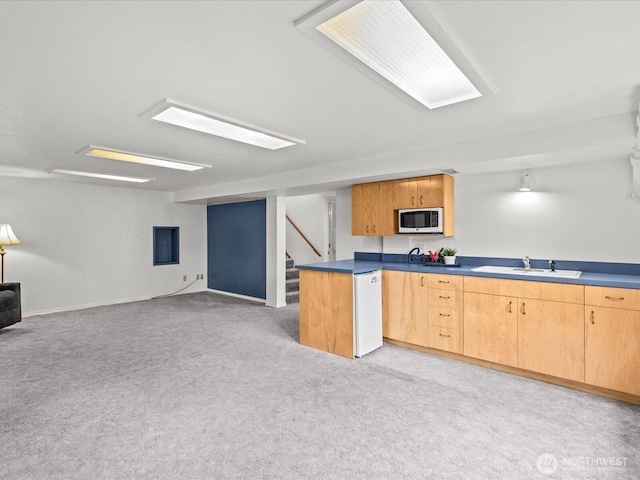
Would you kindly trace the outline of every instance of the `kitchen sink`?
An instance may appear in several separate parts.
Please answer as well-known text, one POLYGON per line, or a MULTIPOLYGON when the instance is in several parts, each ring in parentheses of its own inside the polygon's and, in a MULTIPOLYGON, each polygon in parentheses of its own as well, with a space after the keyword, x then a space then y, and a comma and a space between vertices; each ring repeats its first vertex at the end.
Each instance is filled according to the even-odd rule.
POLYGON ((472 271, 479 272, 501 274, 521 275, 562 278, 579 278, 582 272, 581 271, 565 270, 558 270, 552 271, 549 269, 543 269, 533 268, 527 269, 520 267, 514 267, 496 266, 487 265, 469 269, 472 271))

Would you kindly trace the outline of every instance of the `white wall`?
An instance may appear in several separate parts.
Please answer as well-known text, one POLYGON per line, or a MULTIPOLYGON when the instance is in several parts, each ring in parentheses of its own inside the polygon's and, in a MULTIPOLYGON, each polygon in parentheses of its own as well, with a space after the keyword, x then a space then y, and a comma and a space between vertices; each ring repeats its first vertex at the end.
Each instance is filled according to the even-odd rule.
POLYGON ((199 280, 184 293, 206 289, 206 207, 199 205, 173 204, 169 193, 35 179, 0 177, 0 223, 9 223, 23 244, 5 247, 5 282, 21 282, 23 313, 40 313, 147 298, 175 291, 186 286, 201 273, 205 274, 205 280, 199 280), (180 265, 153 266, 153 226, 180 226, 180 265), (182 275, 188 275, 188 282, 183 282, 182 275))
POLYGON ((314 194, 286 198, 286 213, 320 252, 322 257, 318 256, 288 221, 286 227, 286 249, 297 264, 317 263, 328 259, 328 252, 327 198, 327 194, 314 194))
MULTIPOLYGON (((477 175, 455 175, 455 237, 446 237, 430 235, 384 237, 382 250, 386 253, 408 253, 413 246, 421 245, 423 250, 436 250, 444 246, 458 248, 458 255, 519 258, 528 255, 533 258, 545 259, 640 263, 640 203, 631 199, 631 168, 627 159, 577 165, 568 165, 528 170, 536 180, 533 192, 517 192, 522 171, 477 175)), ((352 246, 357 251, 372 251, 353 244, 359 237, 348 238, 346 221, 340 223, 341 229, 340 239, 349 247, 342 250, 340 241, 337 246, 347 255, 352 246)))
POLYGON ((567 165, 529 170, 536 180, 533 192, 517 192, 522 171, 479 175, 455 175, 455 237, 445 237, 438 235, 397 235, 390 237, 351 237, 351 199, 349 190, 342 190, 337 193, 338 211, 338 236, 337 247, 339 259, 353 258, 353 252, 408 253, 414 246, 420 246, 423 251, 438 250, 442 247, 456 247, 459 255, 486 257, 505 257, 520 258, 528 254, 531 258, 543 259, 635 263, 640 263, 640 203, 631 199, 631 168, 628 159, 622 159, 576 165, 567 165))

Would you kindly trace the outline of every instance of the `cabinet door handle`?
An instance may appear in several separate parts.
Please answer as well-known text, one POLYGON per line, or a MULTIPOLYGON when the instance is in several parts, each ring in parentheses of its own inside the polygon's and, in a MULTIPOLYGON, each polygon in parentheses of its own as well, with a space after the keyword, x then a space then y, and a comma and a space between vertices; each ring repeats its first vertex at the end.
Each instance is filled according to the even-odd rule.
POLYGON ((444 314, 440 313, 439 315, 443 317, 451 317, 451 315, 449 314, 444 314))
POLYGON ((512 301, 510 301, 508 305, 508 312, 511 313, 512 313, 512 301))
POLYGON ((523 301, 522 306, 522 314, 525 315, 526 315, 525 307, 525 303, 523 301))
POLYGON ((372 228, 372 231, 375 235, 376 231, 376 228, 375 223, 372 228))
POLYGON ((445 281, 439 280, 438 283, 448 284, 452 282, 449 281, 445 281))
POLYGON ((440 295, 439 298, 444 299, 450 299, 450 296, 444 296, 440 295))
POLYGON ((420 205, 424 204, 423 203, 423 195, 420 195, 420 205))
POLYGON ((369 227, 370 226, 366 225, 366 233, 369 234, 369 227))
POLYGON ((413 195, 412 198, 411 203, 413 207, 415 204, 415 198, 413 195))
POLYGON ((594 312, 592 309, 590 317, 591 324, 595 324, 594 312))
POLYGON ((451 337, 451 335, 446 335, 439 333, 439 336, 444 337, 451 337))
POLYGON ((424 285, 423 280, 424 278, 425 277, 421 276, 420 283, 423 288, 424 285))
POLYGON ((624 299, 624 297, 617 297, 605 296, 606 299, 612 301, 623 301, 624 299))

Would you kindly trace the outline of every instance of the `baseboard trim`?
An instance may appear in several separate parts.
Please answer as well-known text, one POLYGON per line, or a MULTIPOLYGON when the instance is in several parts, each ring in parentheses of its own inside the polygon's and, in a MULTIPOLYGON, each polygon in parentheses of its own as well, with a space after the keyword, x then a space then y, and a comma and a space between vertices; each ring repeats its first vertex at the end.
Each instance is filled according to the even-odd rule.
MULTIPOLYGON (((31 317, 66 312, 81 310, 97 307, 115 305, 150 300, 162 297, 162 294, 156 296, 146 295, 148 296, 135 297, 127 299, 121 299, 112 301, 91 303, 64 307, 52 309, 41 310, 27 313, 23 313, 22 317, 27 318, 31 317)), ((205 290, 196 290, 194 291, 188 291, 170 294, 164 296, 175 296, 196 293, 200 291, 207 291, 205 290)))
POLYGON ((230 292, 213 289, 208 288, 207 291, 223 295, 239 298, 264 304, 266 303, 266 299, 263 299, 230 292))
POLYGON ((564 379, 544 374, 521 369, 515 367, 507 366, 454 353, 416 345, 395 340, 384 337, 384 342, 390 344, 439 356, 453 359, 503 372, 512 374, 580 391, 621 401, 637 405, 640 405, 640 396, 612 390, 583 383, 571 380, 564 379))

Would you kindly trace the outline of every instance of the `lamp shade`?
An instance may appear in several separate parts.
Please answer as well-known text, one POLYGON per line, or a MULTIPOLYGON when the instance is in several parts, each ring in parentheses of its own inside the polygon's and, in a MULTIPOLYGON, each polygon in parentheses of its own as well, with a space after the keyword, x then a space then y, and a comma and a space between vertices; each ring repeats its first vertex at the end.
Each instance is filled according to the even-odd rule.
POLYGON ((21 242, 15 235, 12 230, 11 226, 8 224, 0 224, 0 245, 12 245, 21 244, 21 242))

